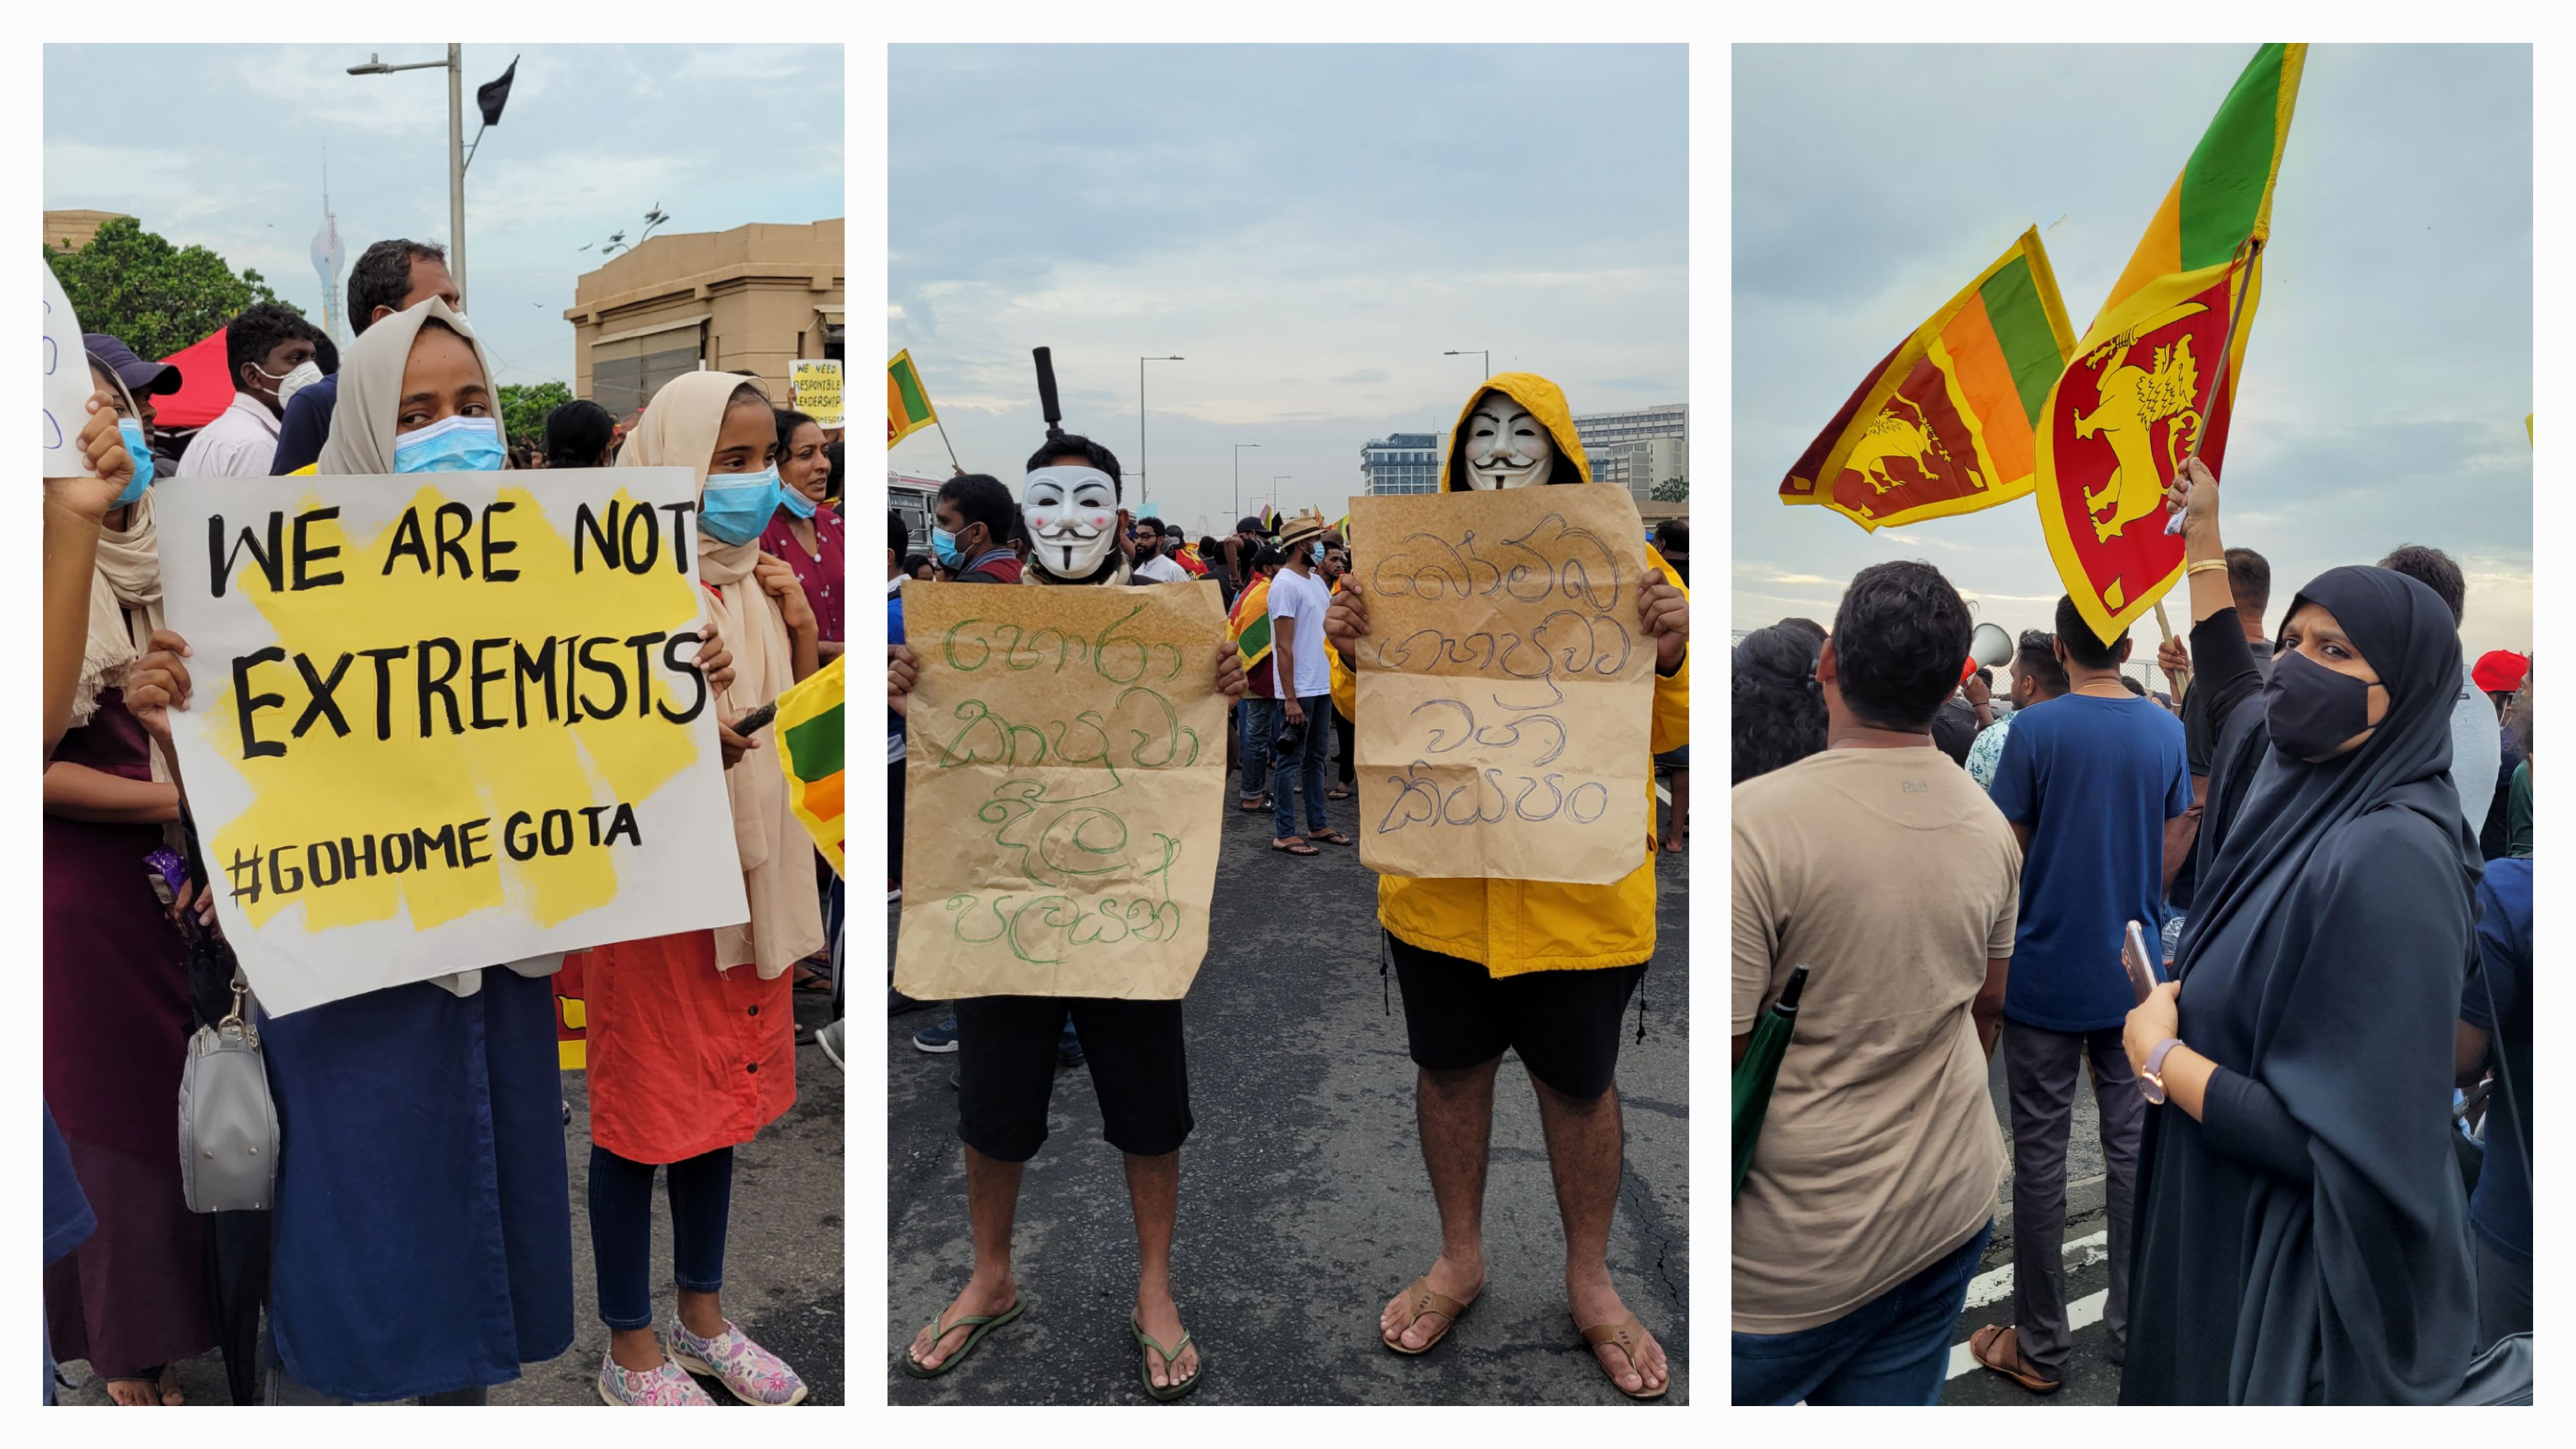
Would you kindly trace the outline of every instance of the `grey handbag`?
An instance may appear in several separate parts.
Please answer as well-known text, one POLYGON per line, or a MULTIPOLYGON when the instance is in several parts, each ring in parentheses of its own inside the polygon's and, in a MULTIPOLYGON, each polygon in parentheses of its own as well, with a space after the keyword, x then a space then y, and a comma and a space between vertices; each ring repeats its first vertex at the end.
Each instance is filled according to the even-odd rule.
POLYGON ((185 1202, 193 1213, 268 1209, 272 1203, 280 1133, 255 1023, 250 1016, 248 983, 235 969, 232 1009, 220 1022, 199 1028, 190 1039, 178 1098, 179 1140, 185 1202))

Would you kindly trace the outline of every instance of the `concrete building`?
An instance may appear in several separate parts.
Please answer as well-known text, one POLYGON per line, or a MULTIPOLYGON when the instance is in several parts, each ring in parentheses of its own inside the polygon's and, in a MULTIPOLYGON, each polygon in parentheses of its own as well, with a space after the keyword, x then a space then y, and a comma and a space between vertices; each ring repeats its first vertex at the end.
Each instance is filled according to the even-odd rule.
POLYGON ((1399 433, 1366 442, 1361 451, 1362 492, 1372 495, 1436 493, 1439 489, 1444 434, 1399 433))
POLYGON ((1688 409, 1685 403, 1637 410, 1577 416, 1573 420, 1597 482, 1614 483, 1627 488, 1636 500, 1648 500, 1654 485, 1668 478, 1688 478, 1688 409))
POLYGON ((68 253, 81 251, 107 221, 127 219, 126 214, 84 209, 68 209, 43 212, 43 245, 50 250, 68 253))
POLYGON ((667 233, 653 237, 577 280, 575 304, 563 314, 575 327, 575 391, 624 419, 679 373, 703 369, 740 372, 758 379, 782 405, 789 397, 789 362, 801 359, 844 359, 844 218, 799 225, 751 224, 716 233, 667 233))

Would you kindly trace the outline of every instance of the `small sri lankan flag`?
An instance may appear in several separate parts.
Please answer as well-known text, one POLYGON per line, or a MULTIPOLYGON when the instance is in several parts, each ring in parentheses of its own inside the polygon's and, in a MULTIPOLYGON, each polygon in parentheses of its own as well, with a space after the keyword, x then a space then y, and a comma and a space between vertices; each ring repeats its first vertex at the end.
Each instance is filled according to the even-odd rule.
POLYGON ((890 359, 888 370, 888 445, 890 449, 912 433, 937 422, 936 413, 918 377, 914 365, 906 349, 890 359))
POLYGON ((1893 350, 1863 380, 1785 476, 1778 491, 1783 504, 1824 504, 1869 530, 1989 508, 2031 492, 2035 471, 2033 431, 2048 389, 2065 366, 2075 340, 2045 251, 2034 227, 1893 350))
POLYGON ((779 762, 787 781, 792 811, 837 874, 845 873, 844 775, 845 655, 778 696, 774 728, 779 762))
POLYGON ((2160 205, 2124 271, 2051 390, 2039 428, 2036 502, 2046 542, 2065 589, 2090 627, 2105 641, 2117 639, 2185 576, 2184 540, 2165 531, 2171 514, 2164 495, 2182 461, 2195 455, 2218 477, 2256 306, 2271 205, 2304 65, 2305 44, 2264 44, 2237 78, 2160 205))

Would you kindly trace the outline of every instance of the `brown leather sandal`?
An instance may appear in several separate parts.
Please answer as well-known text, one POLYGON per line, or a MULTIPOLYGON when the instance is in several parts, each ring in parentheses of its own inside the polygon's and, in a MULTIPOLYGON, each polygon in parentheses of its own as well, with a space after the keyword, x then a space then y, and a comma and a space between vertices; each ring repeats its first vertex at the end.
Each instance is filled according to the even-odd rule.
POLYGON ((2063 1380, 2043 1378, 2020 1351, 2014 1324, 1985 1325, 1972 1333, 1968 1346, 1972 1357, 1983 1367, 2012 1380, 2035 1394, 2053 1393, 2063 1386, 2063 1380), (1999 1339, 2009 1339, 2010 1362, 1998 1362, 1990 1353, 1999 1339))
MULTIPOLYGON (((1605 1344, 1616 1347, 1643 1382, 1645 1377, 1640 1351, 1649 1337, 1643 1323, 1631 1312, 1623 1321, 1578 1328, 1588 1350, 1596 1350, 1605 1344)), ((1664 1384, 1650 1390, 1629 1391, 1621 1385, 1606 1364, 1601 1364, 1597 1352, 1592 1355, 1611 1385, 1625 1396, 1638 1401, 1652 1401, 1664 1396, 1670 1385, 1669 1371, 1664 1384)))
POLYGON ((1461 1302, 1429 1288, 1426 1277, 1418 1277, 1405 1290, 1405 1308, 1410 1312, 1405 1322, 1396 1326, 1391 1337, 1382 1329, 1379 1338, 1391 1351, 1407 1356, 1419 1356, 1428 1353, 1444 1339, 1478 1298, 1461 1302), (1432 1337, 1419 1348, 1406 1348, 1401 1341, 1401 1335, 1424 1316, 1437 1313, 1447 1320, 1432 1337))

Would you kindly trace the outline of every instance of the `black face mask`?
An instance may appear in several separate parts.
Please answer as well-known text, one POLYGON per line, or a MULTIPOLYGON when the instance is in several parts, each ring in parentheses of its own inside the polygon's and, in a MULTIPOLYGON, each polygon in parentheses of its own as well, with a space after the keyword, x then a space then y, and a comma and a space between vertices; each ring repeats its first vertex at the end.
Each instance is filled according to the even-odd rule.
POLYGON ((2298 759, 2317 761, 2333 755, 2346 741, 2372 727, 2368 719, 2368 695, 2372 685, 2329 669, 2295 650, 2282 650, 2262 691, 2270 734, 2273 745, 2298 759))

